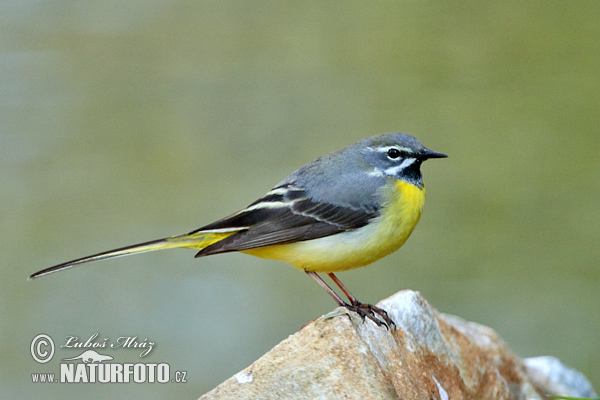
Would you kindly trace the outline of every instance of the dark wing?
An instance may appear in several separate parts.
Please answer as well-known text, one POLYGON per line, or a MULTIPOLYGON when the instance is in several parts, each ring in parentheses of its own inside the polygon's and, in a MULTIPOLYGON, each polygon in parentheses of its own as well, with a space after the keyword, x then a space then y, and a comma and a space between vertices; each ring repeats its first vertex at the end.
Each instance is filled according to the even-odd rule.
POLYGON ((215 231, 240 230, 218 242, 207 247, 199 252, 196 257, 226 252, 239 251, 324 237, 345 231, 359 228, 367 224, 369 220, 379 215, 377 210, 350 207, 315 201, 308 197, 305 190, 292 184, 288 184, 274 188, 266 195, 239 212, 200 229, 194 232, 209 231, 215 231))

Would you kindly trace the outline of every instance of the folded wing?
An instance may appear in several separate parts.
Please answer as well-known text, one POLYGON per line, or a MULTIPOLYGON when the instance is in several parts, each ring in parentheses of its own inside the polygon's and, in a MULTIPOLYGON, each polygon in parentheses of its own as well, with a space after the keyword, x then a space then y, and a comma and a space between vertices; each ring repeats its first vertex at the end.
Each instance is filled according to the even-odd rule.
POLYGON ((371 219, 378 215, 378 210, 357 208, 316 201, 310 198, 303 188, 291 184, 287 184, 275 188, 263 197, 237 213, 202 228, 191 233, 217 231, 238 231, 233 234, 201 250, 196 257, 227 252, 240 251, 275 245, 315 239, 362 227, 371 219))

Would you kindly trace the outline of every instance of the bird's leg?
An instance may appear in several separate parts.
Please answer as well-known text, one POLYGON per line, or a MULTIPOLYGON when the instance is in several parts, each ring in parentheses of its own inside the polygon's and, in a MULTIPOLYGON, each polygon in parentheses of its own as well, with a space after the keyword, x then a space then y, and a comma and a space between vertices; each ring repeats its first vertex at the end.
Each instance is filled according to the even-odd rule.
POLYGON ((317 273, 310 271, 304 271, 310 276, 322 287, 330 294, 339 306, 347 306, 347 305, 339 295, 330 287, 323 280, 317 273))
POLYGON ((366 316, 379 326, 384 326, 389 329, 389 327, 395 328, 395 324, 389 317, 386 311, 378 307, 367 304, 363 304, 358 301, 341 282, 334 274, 328 274, 331 278, 340 288, 348 298, 352 304, 347 304, 317 273, 310 271, 304 271, 310 276, 322 287, 326 290, 339 306, 344 307, 359 314, 363 320, 366 316), (385 322, 383 322, 374 314, 378 314, 385 322))
POLYGON ((345 307, 358 313, 364 320, 365 316, 369 317, 373 321, 380 326, 383 325, 387 328, 396 328, 395 324, 384 309, 368 304, 360 303, 357 299, 333 273, 328 273, 329 276, 344 293, 351 302, 350 306, 344 305, 345 307), (377 313, 386 323, 381 322, 374 314, 377 313))
POLYGON ((333 273, 329 273, 328 275, 344 293, 350 301, 352 305, 356 305, 360 303, 359 302, 351 293, 345 286, 333 273))

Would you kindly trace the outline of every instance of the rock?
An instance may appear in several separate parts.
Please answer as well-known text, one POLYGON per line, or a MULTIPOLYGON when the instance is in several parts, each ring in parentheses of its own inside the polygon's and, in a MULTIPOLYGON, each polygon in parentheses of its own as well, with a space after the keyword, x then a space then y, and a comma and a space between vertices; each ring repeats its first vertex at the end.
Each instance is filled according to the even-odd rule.
POLYGON ((418 292, 402 291, 378 304, 385 309, 398 326, 397 330, 390 332, 368 320, 362 321, 358 315, 340 308, 308 325, 300 331, 284 340, 257 361, 200 398, 204 400, 223 399, 412 399, 528 399, 545 399, 544 394, 579 397, 594 397, 595 393, 583 375, 566 367, 554 358, 537 358, 522 360, 512 353, 494 331, 490 328, 433 310, 418 292))
POLYGON ((591 385, 584 375, 577 371, 564 365, 561 361, 553 357, 546 356, 534 357, 525 359, 524 362, 528 377, 533 381, 536 386, 545 388, 548 393, 559 394, 562 396, 569 396, 587 398, 597 397, 591 385), (574 392, 572 388, 578 388, 574 392))

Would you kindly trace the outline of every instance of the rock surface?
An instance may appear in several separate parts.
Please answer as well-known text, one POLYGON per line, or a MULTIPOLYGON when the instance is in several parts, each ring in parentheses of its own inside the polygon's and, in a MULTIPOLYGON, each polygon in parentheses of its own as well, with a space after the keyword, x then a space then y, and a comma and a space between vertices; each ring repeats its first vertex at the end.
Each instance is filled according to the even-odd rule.
POLYGON ((579 397, 595 397, 592 387, 583 375, 565 366, 556 359, 549 357, 540 357, 523 360, 514 355, 492 329, 454 316, 442 314, 432 309, 418 292, 402 291, 378 304, 385 309, 398 326, 397 330, 390 332, 368 320, 363 321, 355 314, 341 308, 319 319, 283 341, 250 366, 227 380, 200 398, 204 400, 221 399, 440 399, 528 399, 546 399, 545 394, 579 397))

